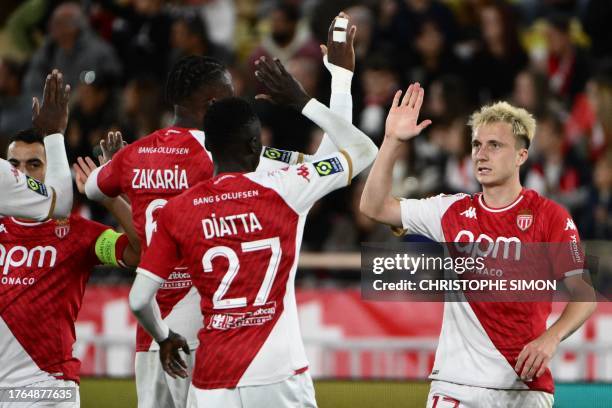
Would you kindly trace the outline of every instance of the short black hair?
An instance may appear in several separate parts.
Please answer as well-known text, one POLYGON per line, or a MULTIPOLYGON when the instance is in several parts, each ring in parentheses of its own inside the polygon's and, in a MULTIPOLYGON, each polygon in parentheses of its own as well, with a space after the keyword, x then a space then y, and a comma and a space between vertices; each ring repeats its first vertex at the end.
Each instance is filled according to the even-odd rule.
POLYGON ((23 142, 27 144, 31 144, 38 143, 42 144, 44 147, 44 138, 42 134, 32 127, 28 129, 22 130, 17 133, 13 135, 9 138, 9 144, 16 142, 23 142))
POLYGON ((224 76, 227 71, 226 66, 216 59, 206 56, 198 56, 195 55, 182 58, 173 66, 168 76, 166 84, 166 98, 169 103, 173 105, 179 105, 196 92, 202 87, 212 85, 217 81, 224 76))
POLYGON ((208 150, 215 151, 232 146, 243 146, 250 142, 251 135, 244 131, 253 123, 258 123, 259 119, 253 108, 246 100, 236 97, 231 97, 219 100, 212 104, 208 109, 204 118, 203 129, 205 133, 206 146, 208 150))

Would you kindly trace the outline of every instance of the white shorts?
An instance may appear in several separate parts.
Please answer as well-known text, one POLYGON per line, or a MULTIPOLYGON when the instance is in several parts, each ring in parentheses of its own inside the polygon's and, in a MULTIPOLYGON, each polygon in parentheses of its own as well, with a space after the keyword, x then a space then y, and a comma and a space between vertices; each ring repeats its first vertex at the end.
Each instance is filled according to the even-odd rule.
POLYGON ((518 390, 504 390, 470 386, 441 381, 432 381, 426 407, 429 408, 527 408, 552 408, 554 399, 553 395, 542 391, 518 390))
POLYGON ((80 408, 80 404, 79 385, 72 381, 61 380, 57 379, 58 380, 49 380, 35 383, 21 387, 17 387, 20 389, 34 388, 41 389, 41 391, 51 389, 59 388, 66 389, 68 388, 75 393, 75 397, 74 401, 65 402, 53 401, 45 401, 19 402, 9 402, 3 397, 4 401, 0 401, 0 408, 80 408))
POLYGON ((200 389, 192 385, 189 391, 188 408, 305 408, 317 408, 314 388, 311 376, 307 371, 293 376, 288 379, 278 383, 255 386, 247 386, 230 389, 214 389, 210 390, 200 389))
POLYGON ((191 350, 191 354, 187 355, 183 352, 179 351, 180 355, 187 364, 187 370, 189 377, 185 379, 178 377, 174 379, 164 372, 160 361, 158 351, 137 352, 135 359, 135 374, 138 403, 138 408, 186 408, 188 394, 195 357, 195 350, 191 350))

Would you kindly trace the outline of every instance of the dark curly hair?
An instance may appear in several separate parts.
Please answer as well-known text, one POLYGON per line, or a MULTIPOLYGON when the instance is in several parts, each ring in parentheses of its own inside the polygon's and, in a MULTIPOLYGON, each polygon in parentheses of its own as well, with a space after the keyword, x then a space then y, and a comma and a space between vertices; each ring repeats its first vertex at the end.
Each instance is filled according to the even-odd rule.
POLYGON ((224 76, 227 71, 225 65, 213 58, 205 56, 194 56, 183 57, 173 66, 168 76, 166 86, 166 98, 168 102, 173 105, 179 105, 204 86, 213 86, 224 76))

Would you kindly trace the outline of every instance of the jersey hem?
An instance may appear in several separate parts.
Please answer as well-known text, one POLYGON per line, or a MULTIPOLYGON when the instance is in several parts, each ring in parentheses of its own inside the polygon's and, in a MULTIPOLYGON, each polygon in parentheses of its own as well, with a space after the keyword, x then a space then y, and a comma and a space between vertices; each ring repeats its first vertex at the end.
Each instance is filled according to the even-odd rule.
POLYGON ((263 379, 252 379, 248 381, 234 380, 210 381, 199 381, 194 378, 192 381, 194 387, 204 390, 216 389, 233 388, 238 388, 250 386, 254 386, 269 385, 285 381, 295 375, 297 371, 304 369, 303 367, 288 373, 263 379))
POLYGON ((428 378, 433 381, 438 381, 468 386, 474 387, 491 389, 496 390, 521 391, 540 391, 548 393, 554 396, 554 389, 538 387, 539 388, 530 388, 527 384, 523 383, 528 388, 512 387, 501 387, 494 384, 489 384, 472 382, 468 382, 460 380, 454 379, 450 380, 448 379, 443 379, 429 374, 428 378))

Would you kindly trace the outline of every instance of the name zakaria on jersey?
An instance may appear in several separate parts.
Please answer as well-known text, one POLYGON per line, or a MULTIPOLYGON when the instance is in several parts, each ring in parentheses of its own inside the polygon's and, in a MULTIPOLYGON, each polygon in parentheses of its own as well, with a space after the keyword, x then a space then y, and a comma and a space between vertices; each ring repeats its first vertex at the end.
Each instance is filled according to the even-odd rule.
MULTIPOLYGON (((201 304, 199 340, 205 346, 198 348, 192 383, 198 388, 207 389, 266 384, 281 381, 307 369, 307 363, 299 329, 294 287, 298 256, 307 212, 316 200, 331 191, 346 185, 350 180, 350 159, 341 152, 312 163, 290 166, 282 170, 244 174, 227 173, 200 184, 170 202, 159 214, 158 229, 138 271, 163 284, 174 271, 173 265, 180 259, 186 259, 195 286, 201 295, 201 304)), ((181 333, 171 325, 172 330, 181 333)))
POLYGON ((73 214, 69 219, 60 221, 52 220, 43 223, 18 220, 6 217, 0 220, 0 387, 26 385, 55 378, 67 380, 79 381, 80 362, 72 356, 72 348, 75 341, 75 322, 80 308, 85 288, 92 268, 100 262, 95 252, 95 244, 98 238, 108 227, 73 214))
MULTIPOLYGON (((127 195, 131 202, 134 226, 139 236, 143 253, 147 249, 157 228, 156 217, 158 210, 164 207, 168 201, 199 182, 210 179, 214 169, 210 154, 205 148, 205 134, 199 130, 174 127, 159 130, 120 150, 113 159, 99 170, 96 177, 97 188, 105 195, 113 197, 123 193, 127 195)), ((158 293, 157 298, 162 316, 169 325, 181 331, 192 349, 198 346, 197 333, 200 323, 199 308, 199 296, 196 290, 192 289, 191 272, 184 263, 178 262, 173 273, 158 293)), ((274 169, 296 163, 304 157, 300 153, 268 148, 264 148, 261 155, 260 165, 261 169, 274 169)), ((141 326, 137 328, 137 351, 157 350, 158 346, 141 326)))
MULTIPOLYGON (((472 301, 466 294, 465 301, 445 302, 443 322, 431 378, 466 385, 502 389, 529 389, 554 393, 553 379, 549 370, 542 376, 529 382, 521 381, 514 369, 519 354, 525 345, 539 336, 546 330, 546 322, 551 310, 551 301, 525 302, 492 302, 472 301)), ((503 208, 490 208, 484 202, 482 194, 470 195, 442 195, 422 200, 406 199, 400 201, 403 226, 408 232, 423 235, 439 242, 475 242, 474 246, 484 243, 480 249, 494 247, 489 256, 504 257, 503 264, 508 265, 514 260, 521 260, 521 248, 525 249, 527 243, 567 243, 568 248, 579 248, 579 236, 574 223, 567 211, 554 202, 539 195, 534 191, 524 189, 513 203, 503 208)), ((579 249, 564 261, 550 264, 550 278, 558 280, 582 272, 584 257, 579 249)))

